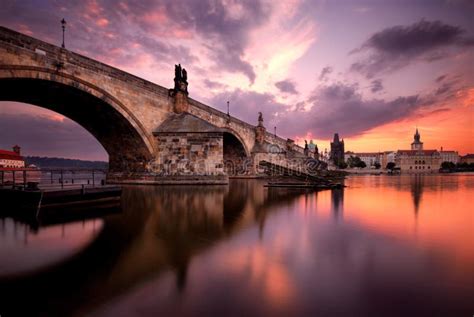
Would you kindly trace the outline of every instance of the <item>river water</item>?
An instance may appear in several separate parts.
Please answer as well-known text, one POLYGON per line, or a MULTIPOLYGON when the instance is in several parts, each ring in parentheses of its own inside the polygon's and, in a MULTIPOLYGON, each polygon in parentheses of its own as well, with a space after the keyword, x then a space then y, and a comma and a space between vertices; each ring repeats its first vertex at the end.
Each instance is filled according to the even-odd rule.
POLYGON ((9 316, 302 316, 316 315, 325 316, 472 316, 474 312, 474 175, 356 176, 347 178, 345 189, 317 192, 265 188, 260 180, 231 180, 230 186, 210 186, 124 187, 120 211, 101 218, 38 226, 32 226, 7 219, 0 219, 0 316, 9 316))

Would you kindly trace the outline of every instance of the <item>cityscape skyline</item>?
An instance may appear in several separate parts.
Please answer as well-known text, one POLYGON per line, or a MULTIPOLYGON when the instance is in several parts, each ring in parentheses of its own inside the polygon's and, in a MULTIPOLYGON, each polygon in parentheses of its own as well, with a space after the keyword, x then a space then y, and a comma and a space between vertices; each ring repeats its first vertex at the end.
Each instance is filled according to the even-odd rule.
MULTIPOLYGON (((31 142, 31 135, 29 130, 17 130, 16 127, 26 123, 16 120, 9 120, 7 113, 1 115, 7 114, 3 119, 0 116, 0 121, 4 121, 2 125, 5 129, 2 140, 0 140, 0 148, 9 149, 13 146, 19 144, 27 144, 24 150, 25 156, 35 156, 58 157, 96 161, 107 161, 108 157, 107 153, 98 140, 77 123, 70 119, 50 110, 30 105, 14 102, 0 102, 0 111, 14 109, 20 114, 29 113, 36 113, 42 120, 37 121, 41 128, 37 129, 37 133, 34 138, 35 142, 31 142), (50 136, 48 131, 54 124, 53 128, 62 131, 63 138, 57 139, 52 149, 42 146, 48 143, 50 136), (85 157, 83 153, 84 149, 90 150, 85 157), (18 140, 21 142, 7 142, 12 140, 18 140), (63 150, 56 152, 58 148, 63 150), (76 142, 80 142, 78 147, 76 142), (94 155, 90 155, 92 151, 94 155)), ((342 137, 348 146, 344 153, 360 153, 364 152, 371 153, 396 152, 397 150, 408 149, 409 145, 409 141, 403 142, 404 146, 397 148, 383 148, 379 150, 366 150, 354 149, 351 143, 352 139, 342 137)), ((323 141, 319 140, 318 146, 321 153, 325 152, 330 153, 330 144, 333 138, 323 141)), ((442 145, 438 148, 433 147, 428 144, 428 149, 438 150, 455 151, 459 152, 460 156, 472 153, 473 151, 462 152, 455 148, 446 147, 442 145)), ((304 141, 314 141, 317 139, 302 139, 296 141, 300 146, 304 146, 304 141)), ((412 134, 406 137, 411 137, 413 133, 412 134)), ((417 127, 415 129, 422 130, 417 127)))
MULTIPOLYGON (((226 112, 226 102, 230 100, 230 112, 234 116, 256 125, 258 110, 263 113, 265 125, 270 132, 275 125, 279 136, 294 139, 300 146, 307 140, 314 139, 321 150, 328 149, 333 134, 338 132, 348 144, 348 150, 370 152, 403 149, 416 127, 423 131, 424 140, 429 148, 455 150, 462 154, 474 152, 472 126, 474 98, 474 50, 474 27, 469 14, 473 4, 464 1, 371 2, 288 1, 277 3, 265 1, 239 2, 203 2, 187 5, 179 1, 145 3, 139 6, 123 1, 111 4, 104 1, 86 1, 83 7, 55 2, 7 1, 0 11, 2 25, 57 45, 61 44, 61 18, 67 21, 65 44, 67 49, 96 59, 166 87, 172 87, 172 64, 180 62, 189 70, 190 96, 226 112)), ((41 108, 6 102, 0 102, 0 124, 6 129, 0 147, 9 148, 16 143, 22 143, 25 153, 98 160, 107 158, 105 151, 91 135, 69 119, 41 108)))

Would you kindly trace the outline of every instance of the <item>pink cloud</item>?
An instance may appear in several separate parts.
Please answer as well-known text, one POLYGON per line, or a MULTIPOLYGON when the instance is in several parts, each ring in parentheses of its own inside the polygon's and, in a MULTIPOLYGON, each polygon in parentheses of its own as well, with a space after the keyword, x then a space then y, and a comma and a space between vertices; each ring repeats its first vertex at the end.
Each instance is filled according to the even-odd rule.
POLYGON ((18 27, 19 32, 32 36, 33 35, 33 31, 25 24, 19 24, 18 27))
POLYGON ((155 26, 158 24, 163 24, 168 22, 169 21, 165 11, 161 6, 158 10, 155 10, 151 12, 146 13, 142 18, 145 23, 151 26, 155 26))
POLYGON ((95 15, 97 15, 101 13, 103 9, 100 6, 95 0, 90 0, 92 1, 88 1, 86 5, 86 11, 87 11, 95 15))
POLYGON ((109 20, 108 20, 105 18, 101 18, 97 20, 96 23, 98 26, 105 27, 109 25, 109 20))

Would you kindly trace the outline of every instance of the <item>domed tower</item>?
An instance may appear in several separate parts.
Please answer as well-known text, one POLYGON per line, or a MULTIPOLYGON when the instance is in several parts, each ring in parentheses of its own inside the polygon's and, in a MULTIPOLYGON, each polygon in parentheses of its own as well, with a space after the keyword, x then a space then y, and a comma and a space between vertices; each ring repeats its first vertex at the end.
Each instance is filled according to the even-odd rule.
POLYGON ((414 141, 415 142, 411 143, 411 150, 423 150, 423 142, 421 142, 420 137, 420 133, 419 135, 418 129, 416 129, 416 133, 414 135, 414 141))

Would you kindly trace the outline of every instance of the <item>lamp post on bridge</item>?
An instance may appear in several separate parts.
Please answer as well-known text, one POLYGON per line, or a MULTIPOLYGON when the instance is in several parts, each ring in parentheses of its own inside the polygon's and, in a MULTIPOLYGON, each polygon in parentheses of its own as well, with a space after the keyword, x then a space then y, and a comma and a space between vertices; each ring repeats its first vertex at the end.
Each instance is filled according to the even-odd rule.
POLYGON ((66 24, 67 24, 64 18, 61 20, 62 30, 62 48, 65 48, 65 32, 66 24))

